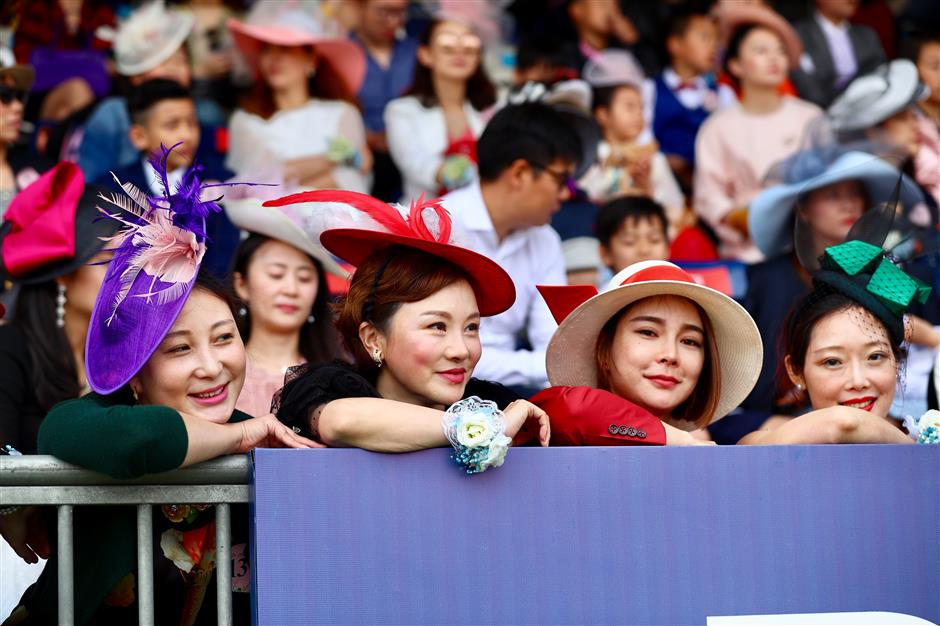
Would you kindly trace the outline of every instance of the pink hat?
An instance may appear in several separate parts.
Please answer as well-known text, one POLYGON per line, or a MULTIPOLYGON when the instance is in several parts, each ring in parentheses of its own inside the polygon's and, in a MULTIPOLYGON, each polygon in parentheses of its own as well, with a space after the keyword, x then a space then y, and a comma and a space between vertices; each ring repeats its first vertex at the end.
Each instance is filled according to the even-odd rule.
POLYGON ((740 27, 746 25, 757 25, 768 29, 778 34, 784 45, 791 70, 798 67, 803 50, 803 46, 798 34, 785 18, 772 9, 757 5, 733 5, 729 3, 721 5, 716 12, 722 45, 726 47, 736 30, 740 27))
POLYGON ((351 93, 356 93, 364 80, 366 69, 365 55, 357 45, 344 37, 338 26, 331 28, 332 22, 318 10, 318 6, 312 3, 306 4, 288 0, 265 1, 261 0, 254 7, 244 22, 230 18, 227 24, 231 31, 235 42, 248 64, 257 74, 259 56, 264 43, 285 46, 314 46, 322 62, 328 63, 345 82, 351 93))

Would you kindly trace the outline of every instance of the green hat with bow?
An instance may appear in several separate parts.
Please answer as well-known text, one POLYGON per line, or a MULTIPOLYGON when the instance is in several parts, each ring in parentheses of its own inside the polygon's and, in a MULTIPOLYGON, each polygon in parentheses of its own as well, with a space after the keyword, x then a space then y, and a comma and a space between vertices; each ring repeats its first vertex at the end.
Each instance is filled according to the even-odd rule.
POLYGON ((856 301, 882 321, 895 341, 900 344, 904 338, 903 315, 914 301, 925 303, 931 291, 930 287, 921 281, 909 275, 895 265, 879 246, 859 240, 852 240, 826 249, 821 260, 821 267, 814 275, 814 283, 826 285, 856 301))

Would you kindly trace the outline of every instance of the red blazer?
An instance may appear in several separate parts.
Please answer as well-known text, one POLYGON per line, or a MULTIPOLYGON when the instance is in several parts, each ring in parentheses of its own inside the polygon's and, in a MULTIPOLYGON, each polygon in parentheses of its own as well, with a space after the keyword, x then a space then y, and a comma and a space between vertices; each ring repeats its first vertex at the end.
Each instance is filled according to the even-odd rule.
POLYGON ((544 410, 550 416, 551 430, 551 445, 578 446, 666 445, 665 429, 662 422, 652 414, 627 400, 603 390, 584 386, 574 387, 558 386, 546 389, 533 396, 530 401, 544 410))

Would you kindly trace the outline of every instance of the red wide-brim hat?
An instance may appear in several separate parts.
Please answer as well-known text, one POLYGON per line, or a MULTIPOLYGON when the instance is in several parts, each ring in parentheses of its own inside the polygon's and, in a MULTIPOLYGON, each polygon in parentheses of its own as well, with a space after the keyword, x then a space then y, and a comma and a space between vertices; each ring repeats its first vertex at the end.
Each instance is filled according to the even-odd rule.
MULTIPOLYGON (((295 210, 311 213, 335 212, 334 224, 348 223, 337 209, 337 204, 353 208, 368 214, 375 222, 375 226, 370 228, 337 227, 324 229, 319 236, 320 243, 333 254, 357 267, 373 254, 394 245, 404 246, 422 251, 457 266, 468 276, 476 296, 481 316, 496 315, 509 309, 515 301, 515 286, 509 274, 498 264, 486 256, 452 243, 450 216, 438 200, 413 202, 408 221, 393 207, 368 195, 355 192, 334 190, 318 190, 295 194, 266 202, 265 206, 299 205, 295 210), (433 210, 440 221, 437 235, 424 223, 423 212, 433 210)), ((312 238, 318 233, 308 233, 312 238)))

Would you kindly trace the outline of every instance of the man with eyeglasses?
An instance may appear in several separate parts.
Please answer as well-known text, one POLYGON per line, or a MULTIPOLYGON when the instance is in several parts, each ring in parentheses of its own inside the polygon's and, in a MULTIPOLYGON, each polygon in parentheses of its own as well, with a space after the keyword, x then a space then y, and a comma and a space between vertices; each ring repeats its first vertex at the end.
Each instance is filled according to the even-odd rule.
POLYGON ((368 144, 375 159, 373 170, 374 176, 373 195, 385 200, 394 200, 401 186, 400 174, 389 154, 383 115, 386 105, 392 100, 402 95, 412 82, 416 62, 417 40, 409 37, 400 38, 407 18, 408 0, 358 0, 359 22, 351 38, 365 51, 367 63, 366 75, 356 96, 363 109, 363 118, 366 128, 368 144))
POLYGON ((571 193, 574 173, 582 158, 581 139, 564 116, 546 104, 532 102, 506 106, 492 118, 480 137, 477 146, 479 181, 444 196, 444 204, 469 238, 464 245, 498 262, 513 278, 517 294, 515 303, 510 310, 482 321, 480 332, 485 351, 474 373, 480 378, 497 381, 525 392, 546 387, 545 349, 557 325, 535 288, 536 284, 565 284, 566 276, 560 237, 548 223, 571 193))

